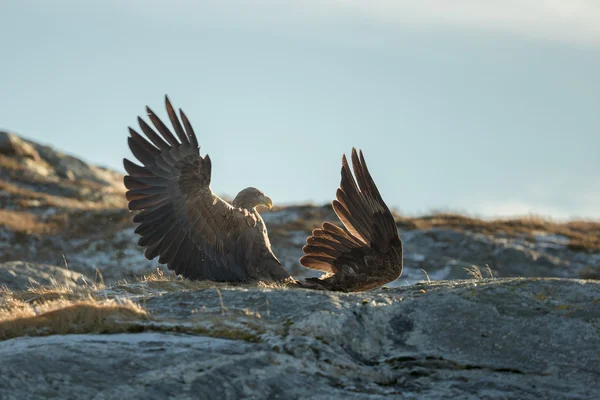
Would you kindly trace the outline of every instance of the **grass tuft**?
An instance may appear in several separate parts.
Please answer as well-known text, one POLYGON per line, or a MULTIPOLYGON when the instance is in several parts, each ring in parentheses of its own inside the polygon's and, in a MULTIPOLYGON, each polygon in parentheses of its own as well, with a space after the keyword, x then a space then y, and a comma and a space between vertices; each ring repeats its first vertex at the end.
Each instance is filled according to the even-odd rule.
POLYGON ((470 266, 472 267, 467 267, 463 268, 472 279, 482 280, 483 278, 481 271, 478 266, 474 265, 470 266))
POLYGON ((9 301, 9 309, 0 310, 0 340, 23 336, 42 336, 56 334, 98 333, 110 333, 127 332, 141 321, 148 319, 147 312, 138 305, 129 300, 110 300, 98 301, 93 299, 73 301, 62 299, 51 301, 41 304, 31 304, 14 299, 9 301))

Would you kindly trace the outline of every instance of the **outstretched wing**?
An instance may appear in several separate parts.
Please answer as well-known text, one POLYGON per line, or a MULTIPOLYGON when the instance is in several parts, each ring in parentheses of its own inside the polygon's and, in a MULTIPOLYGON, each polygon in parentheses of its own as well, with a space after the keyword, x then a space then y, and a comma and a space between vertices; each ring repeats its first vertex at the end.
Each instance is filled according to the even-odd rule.
POLYGON ((362 151, 358 153, 353 147, 352 154, 352 163, 355 179, 345 156, 342 160, 341 179, 340 187, 337 191, 336 198, 332 203, 335 212, 342 223, 343 228, 328 222, 323 223, 322 228, 314 230, 312 236, 307 239, 307 244, 303 249, 304 255, 299 261, 305 267, 334 274, 333 280, 342 285, 347 285, 344 290, 365 290, 394 280, 399 277, 402 271, 402 245, 393 215, 383 200, 368 170, 362 151))
POLYGON ((134 218, 134 222, 140 223, 135 232, 142 236, 137 244, 146 248, 144 256, 150 260, 158 256, 160 264, 167 264, 168 268, 190 279, 203 279, 219 281, 245 281, 255 277, 257 268, 265 255, 272 254, 266 244, 261 227, 257 223, 257 218, 246 210, 233 207, 213 193, 210 188, 211 174, 211 161, 208 155, 201 157, 196 136, 186 115, 179 109, 181 122, 167 97, 165 97, 166 108, 176 136, 167 127, 148 107, 147 113, 156 131, 139 117, 137 121, 148 140, 129 127, 128 144, 133 154, 144 166, 137 165, 124 158, 124 165, 128 174, 124 178, 125 185, 129 190, 126 194, 130 210, 141 210, 134 218))

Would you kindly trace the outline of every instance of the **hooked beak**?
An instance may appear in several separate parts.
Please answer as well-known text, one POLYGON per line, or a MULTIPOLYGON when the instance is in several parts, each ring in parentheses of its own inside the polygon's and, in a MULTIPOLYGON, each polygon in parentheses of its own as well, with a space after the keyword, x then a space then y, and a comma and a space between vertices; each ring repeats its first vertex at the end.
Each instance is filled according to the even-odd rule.
POLYGON ((262 203, 262 204, 266 206, 270 209, 273 207, 273 203, 270 197, 266 196, 263 196, 262 203))

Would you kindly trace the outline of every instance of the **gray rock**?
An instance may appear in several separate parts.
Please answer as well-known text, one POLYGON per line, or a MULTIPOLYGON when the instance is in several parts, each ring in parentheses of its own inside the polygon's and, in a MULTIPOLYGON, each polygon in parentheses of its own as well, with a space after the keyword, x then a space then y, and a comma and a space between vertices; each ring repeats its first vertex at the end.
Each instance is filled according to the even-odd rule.
MULTIPOLYGON (((439 282, 358 294, 329 293, 298 290, 226 287, 142 296, 154 319, 140 326, 144 333, 109 335, 78 335, 12 339, 0 343, 0 399, 70 398, 77 399, 127 398, 132 399, 176 398, 371 399, 396 398, 432 399, 449 398, 472 399, 595 399, 600 391, 600 334, 600 283, 595 281, 550 279, 508 279, 439 282)), ((111 296, 132 291, 121 285, 104 293, 111 296)))
POLYGON ((60 267, 51 265, 31 263, 19 261, 8 262, 0 263, 0 287, 7 287, 12 290, 25 290, 28 288, 41 285, 45 286, 58 285, 70 287, 74 287, 78 284, 86 280, 83 274, 60 267))
POLYGON ((464 269, 476 265, 484 276, 488 276, 487 267, 491 269, 494 277, 509 277, 513 276, 530 277, 577 277, 580 271, 588 265, 596 266, 600 263, 599 254, 572 251, 561 241, 551 242, 546 238, 533 242, 518 238, 510 238, 436 228, 432 229, 399 232, 404 242, 405 256, 405 271, 401 279, 411 283, 426 279, 421 269, 425 270, 432 279, 463 279, 469 276, 464 269))

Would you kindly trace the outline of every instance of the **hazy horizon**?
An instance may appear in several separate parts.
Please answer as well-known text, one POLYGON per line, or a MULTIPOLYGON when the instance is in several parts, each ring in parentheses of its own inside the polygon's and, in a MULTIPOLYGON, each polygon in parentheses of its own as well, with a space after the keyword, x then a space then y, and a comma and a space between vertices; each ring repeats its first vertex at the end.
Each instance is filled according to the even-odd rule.
POLYGON ((198 136, 202 154, 209 153, 213 162, 212 189, 217 193, 232 196, 246 186, 256 186, 271 196, 276 204, 331 202, 338 184, 341 156, 355 147, 363 149, 373 177, 388 205, 412 216, 443 209, 486 217, 536 214, 557 218, 600 218, 600 134, 600 5, 587 1, 560 2, 538 0, 481 2, 461 0, 451 6, 439 1, 337 1, 277 2, 268 0, 217 2, 134 0, 81 3, 71 0, 49 2, 8 0, 0 4, 2 62, 0 88, 0 127, 90 162, 122 171, 122 157, 133 159, 127 145, 127 125, 137 129, 136 119, 147 105, 165 120, 164 95, 168 94, 175 107, 184 108, 198 136))

